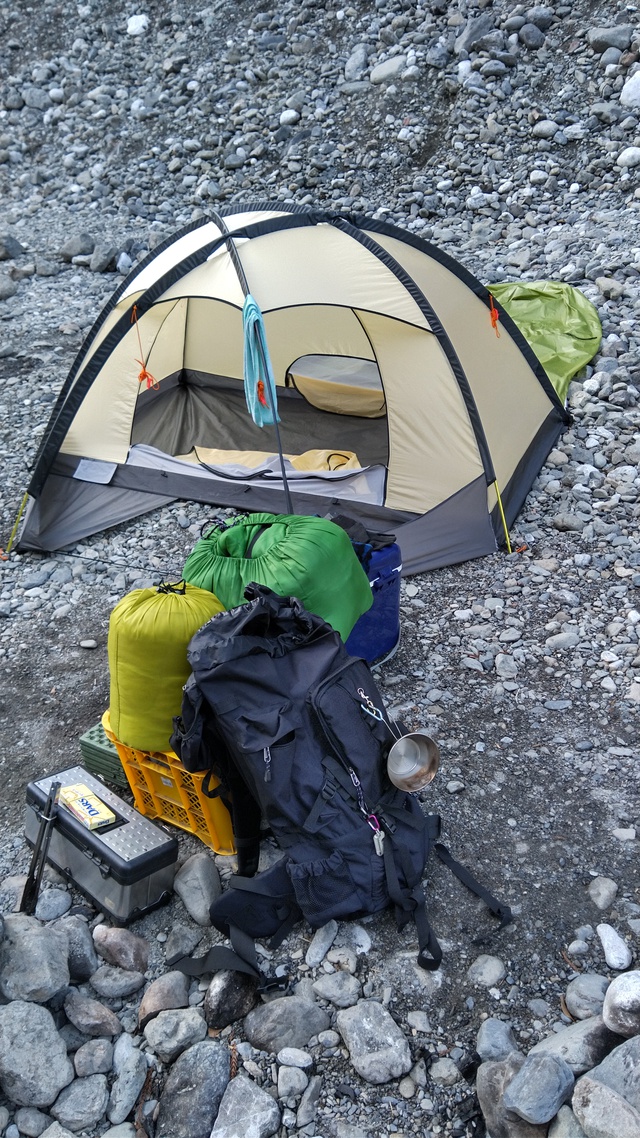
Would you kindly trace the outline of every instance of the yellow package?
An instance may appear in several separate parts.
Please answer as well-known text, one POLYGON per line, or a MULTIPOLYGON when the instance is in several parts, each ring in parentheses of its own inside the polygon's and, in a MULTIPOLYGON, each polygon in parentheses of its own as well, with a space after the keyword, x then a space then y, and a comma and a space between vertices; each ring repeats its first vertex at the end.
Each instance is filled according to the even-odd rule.
POLYGON ((116 822, 116 815, 84 784, 80 783, 60 788, 59 801, 86 827, 91 830, 116 822))

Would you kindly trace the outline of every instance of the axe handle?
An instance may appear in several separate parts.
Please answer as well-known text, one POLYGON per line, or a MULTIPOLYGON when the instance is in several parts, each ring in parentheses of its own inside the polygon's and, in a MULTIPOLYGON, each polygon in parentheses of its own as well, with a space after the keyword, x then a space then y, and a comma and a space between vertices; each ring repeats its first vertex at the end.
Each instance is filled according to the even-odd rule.
POLYGON ((57 810, 57 796, 61 785, 60 781, 52 781, 43 812, 38 812, 40 819, 40 824, 20 905, 20 911, 28 914, 32 914, 36 906, 53 826, 57 810))

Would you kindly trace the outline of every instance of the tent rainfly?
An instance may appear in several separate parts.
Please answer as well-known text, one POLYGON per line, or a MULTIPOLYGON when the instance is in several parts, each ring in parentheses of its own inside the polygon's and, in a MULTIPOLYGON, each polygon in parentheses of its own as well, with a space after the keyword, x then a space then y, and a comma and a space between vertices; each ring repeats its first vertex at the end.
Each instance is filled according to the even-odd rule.
POLYGON ((189 225, 155 249, 121 284, 94 324, 60 393, 38 451, 28 492, 31 499, 18 548, 51 552, 178 498, 254 511, 284 512, 283 473, 275 452, 274 427, 259 428, 248 414, 243 385, 243 292, 237 262, 262 313, 277 388, 281 439, 295 512, 329 516, 348 513, 373 529, 396 533, 407 574, 493 553, 502 543, 546 457, 570 418, 541 366, 505 310, 497 310, 487 289, 443 251, 388 222, 283 204, 234 204, 189 225))

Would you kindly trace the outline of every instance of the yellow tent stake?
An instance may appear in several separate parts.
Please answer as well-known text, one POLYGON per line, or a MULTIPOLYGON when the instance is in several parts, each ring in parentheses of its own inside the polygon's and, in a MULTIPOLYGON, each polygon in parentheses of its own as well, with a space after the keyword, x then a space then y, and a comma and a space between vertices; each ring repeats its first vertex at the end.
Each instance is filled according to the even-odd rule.
POLYGON ((14 539, 16 535, 24 509, 28 500, 28 492, 25 492, 14 524, 13 526, 5 552, 6 556, 10 554, 14 539))
POLYGON ((512 548, 509 535, 499 489, 497 479, 494 483, 498 503, 506 540, 507 551, 510 555, 512 552, 512 548))

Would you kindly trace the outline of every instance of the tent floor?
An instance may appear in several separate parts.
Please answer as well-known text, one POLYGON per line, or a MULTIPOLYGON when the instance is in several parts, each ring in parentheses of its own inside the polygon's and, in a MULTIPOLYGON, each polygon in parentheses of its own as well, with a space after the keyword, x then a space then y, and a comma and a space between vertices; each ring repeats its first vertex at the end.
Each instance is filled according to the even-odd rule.
MULTIPOLYGON (((272 427, 260 428, 254 423, 247 409, 243 386, 239 380, 185 371, 163 379, 158 390, 145 390, 139 396, 133 424, 131 444, 143 443, 172 455, 187 455, 195 446, 242 451, 275 450, 275 433, 272 427)), ((346 450, 355 452, 361 466, 388 465, 389 448, 386 416, 376 419, 336 414, 313 407, 294 388, 278 389, 281 439, 284 453, 299 454, 310 449, 346 450)))

